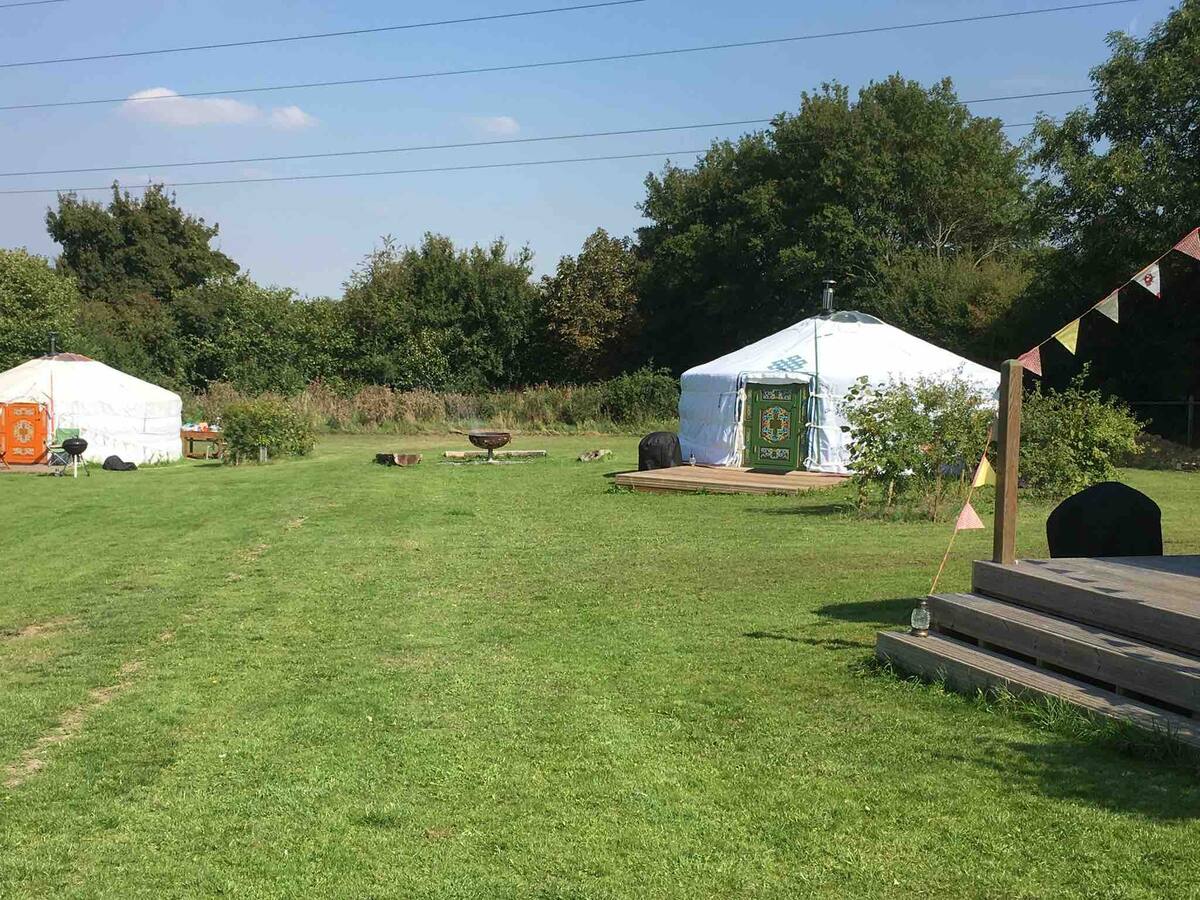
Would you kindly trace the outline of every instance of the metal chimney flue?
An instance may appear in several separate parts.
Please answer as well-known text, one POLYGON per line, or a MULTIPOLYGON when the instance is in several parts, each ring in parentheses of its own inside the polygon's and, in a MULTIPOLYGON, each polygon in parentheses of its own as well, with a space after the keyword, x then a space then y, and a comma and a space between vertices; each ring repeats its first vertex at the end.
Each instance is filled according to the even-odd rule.
POLYGON ((821 309, 823 314, 831 314, 834 310, 834 288, 837 282, 832 279, 825 279, 823 282, 823 288, 821 296, 821 309))

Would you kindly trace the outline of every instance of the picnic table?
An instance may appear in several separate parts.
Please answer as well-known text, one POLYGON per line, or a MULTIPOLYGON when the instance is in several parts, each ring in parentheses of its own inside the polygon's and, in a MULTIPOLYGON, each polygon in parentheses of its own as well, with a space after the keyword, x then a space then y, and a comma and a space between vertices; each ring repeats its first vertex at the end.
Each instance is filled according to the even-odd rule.
POLYGON ((223 457, 225 446, 223 435, 219 431, 207 430, 194 430, 182 429, 181 436, 184 457, 192 459, 219 459, 223 457), (197 449, 196 444, 203 444, 203 450, 197 449))

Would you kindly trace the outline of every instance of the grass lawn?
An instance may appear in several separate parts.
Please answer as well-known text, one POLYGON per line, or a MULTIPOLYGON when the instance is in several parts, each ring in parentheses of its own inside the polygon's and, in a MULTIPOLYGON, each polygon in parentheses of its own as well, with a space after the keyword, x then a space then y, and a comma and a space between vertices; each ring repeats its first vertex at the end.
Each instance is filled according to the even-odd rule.
MULTIPOLYGON (((548 447, 549 460, 493 467, 443 465, 434 449, 461 446, 462 438, 326 438, 310 460, 234 468, 195 463, 73 480, 0 475, 4 585, 0 598, 0 756, 0 896, 467 897, 1195 897, 1200 871, 1200 774, 1184 762, 1147 759, 992 706, 867 671, 876 629, 905 622, 914 597, 926 592, 949 533, 944 523, 862 521, 846 512, 847 492, 788 497, 645 495, 611 491, 603 473, 635 465, 634 437, 519 438, 516 447, 548 447), (376 450, 424 449, 420 467, 388 470, 368 463, 376 450), (580 465, 573 456, 595 446, 613 448, 616 458, 580 465)), ((1129 472, 1126 479, 1162 503, 1168 553, 1200 553, 1200 475, 1129 472)), ((990 531, 961 534, 944 588, 967 588, 970 559, 990 554, 990 531)), ((1023 505, 1019 550, 1044 556, 1044 509, 1023 505)))

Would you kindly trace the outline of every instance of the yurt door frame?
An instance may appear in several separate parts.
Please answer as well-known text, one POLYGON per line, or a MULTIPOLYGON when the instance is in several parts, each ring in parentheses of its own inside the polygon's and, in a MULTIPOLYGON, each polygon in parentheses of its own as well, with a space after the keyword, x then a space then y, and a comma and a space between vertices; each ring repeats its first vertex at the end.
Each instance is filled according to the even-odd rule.
POLYGON ((808 431, 809 385, 800 383, 770 384, 748 383, 746 387, 745 451, 744 465, 752 468, 782 470, 795 470, 803 467, 807 454, 806 438, 808 431))

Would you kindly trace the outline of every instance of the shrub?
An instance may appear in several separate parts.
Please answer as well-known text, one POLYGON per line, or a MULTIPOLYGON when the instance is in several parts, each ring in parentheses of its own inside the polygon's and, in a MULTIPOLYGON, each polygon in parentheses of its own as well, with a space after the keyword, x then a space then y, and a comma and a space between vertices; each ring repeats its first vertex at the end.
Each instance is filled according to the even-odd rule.
POLYGON ((603 415, 615 422, 636 422, 669 419, 677 415, 679 396, 679 383, 668 370, 644 367, 633 372, 621 375, 601 383, 601 396, 600 407, 603 415))
POLYGON ((1063 391, 1036 390, 1026 395, 1023 403, 1020 472, 1024 486, 1038 496, 1049 498, 1064 497, 1096 483, 1114 479, 1116 475, 1115 461, 1136 452, 1141 424, 1124 405, 1083 388, 1084 371, 1063 391))
POLYGON ((308 455, 312 450, 315 442, 311 419, 282 399, 268 395, 254 399, 236 402, 226 406, 222 419, 222 429, 226 442, 226 461, 237 465, 242 459, 257 459, 260 447, 266 446, 269 457, 308 455))
POLYGON ((961 496, 983 450, 992 413, 988 406, 988 398, 973 384, 959 377, 947 379, 919 379, 910 383, 895 382, 885 385, 872 385, 862 378, 848 393, 842 404, 852 432, 850 468, 858 490, 860 510, 868 506, 873 490, 877 490, 887 511, 900 499, 914 495, 924 502, 930 518, 937 519, 948 496, 961 496))

